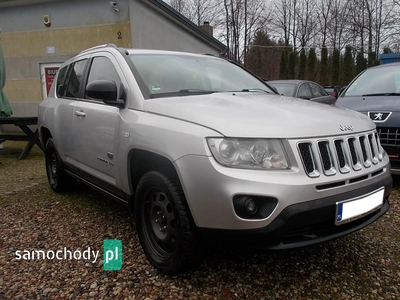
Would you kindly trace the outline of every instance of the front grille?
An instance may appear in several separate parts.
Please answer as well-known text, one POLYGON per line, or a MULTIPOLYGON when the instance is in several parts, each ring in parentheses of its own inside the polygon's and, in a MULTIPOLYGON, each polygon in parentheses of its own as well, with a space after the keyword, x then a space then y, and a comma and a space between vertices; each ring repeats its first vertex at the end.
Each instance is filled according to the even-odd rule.
POLYGON ((321 172, 327 176, 332 176, 339 172, 344 174, 352 171, 358 171, 364 168, 368 168, 379 163, 383 158, 382 149, 378 140, 378 136, 374 131, 369 133, 343 137, 311 141, 300 141, 297 143, 299 152, 306 172, 310 177, 319 177, 321 172))
POLYGON ((331 152, 329 148, 329 142, 327 141, 321 141, 323 142, 318 142, 318 147, 321 159, 323 170, 327 175, 333 175, 336 173, 335 168, 334 162, 331 156, 331 152))
POLYGON ((398 128, 389 128, 379 127, 381 128, 377 128, 379 137, 381 144, 398 145, 400 145, 400 129, 398 128))

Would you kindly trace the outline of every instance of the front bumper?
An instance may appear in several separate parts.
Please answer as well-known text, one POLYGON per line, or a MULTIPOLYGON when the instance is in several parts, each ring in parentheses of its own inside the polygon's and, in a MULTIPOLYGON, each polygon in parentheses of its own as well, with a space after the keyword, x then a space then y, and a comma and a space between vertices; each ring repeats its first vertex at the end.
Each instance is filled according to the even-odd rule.
MULTIPOLYGON (((391 185, 390 163, 386 154, 380 163, 358 171, 353 171, 346 174, 338 173, 332 177, 322 174, 317 178, 311 178, 297 165, 292 165, 291 170, 271 171, 234 169, 221 166, 211 157, 197 156, 184 156, 175 163, 189 207, 195 223, 198 228, 203 228, 227 230, 248 230, 265 228, 280 217, 290 207, 307 207, 311 203, 327 202, 329 199, 348 200, 356 196, 361 196, 371 191, 370 187, 383 187, 383 181, 388 186, 385 191, 385 196, 390 193, 389 183, 391 185), (257 197, 272 198, 277 199, 277 205, 270 214, 265 217, 257 219, 248 219, 239 217, 235 210, 233 199, 242 195, 257 197)), ((300 161, 295 156, 291 161, 300 161)))
POLYGON ((392 174, 399 175, 400 175, 400 145, 394 145, 386 144, 382 144, 383 149, 384 148, 388 155, 391 163, 391 170, 392 174))
POLYGON ((272 249, 285 249, 301 247, 328 241, 348 234, 356 231, 374 222, 388 211, 390 205, 388 199, 391 191, 392 183, 391 177, 387 177, 368 186, 332 196, 311 201, 294 204, 287 207, 268 225, 262 228, 247 230, 223 230, 200 228, 200 232, 204 242, 209 244, 232 248, 272 249), (356 198, 369 193, 378 189, 383 186, 385 188, 383 205, 377 210, 372 213, 354 221, 341 225, 335 225, 336 202, 346 199, 356 198))

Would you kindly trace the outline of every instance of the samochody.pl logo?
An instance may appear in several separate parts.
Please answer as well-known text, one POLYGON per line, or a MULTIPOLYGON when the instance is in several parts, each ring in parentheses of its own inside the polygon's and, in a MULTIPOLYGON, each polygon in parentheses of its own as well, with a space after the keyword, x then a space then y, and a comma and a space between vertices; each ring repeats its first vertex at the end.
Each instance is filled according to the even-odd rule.
MULTIPOLYGON (((87 260, 96 263, 99 256, 99 251, 94 250, 89 247, 84 250, 73 250, 63 247, 62 249, 52 250, 16 250, 15 255, 16 260, 87 260)), ((122 242, 119 240, 104 240, 103 243, 103 260, 104 258, 103 267, 104 270, 120 270, 122 267, 122 242)))
POLYGON ((103 267, 104 270, 120 270, 122 266, 122 242, 119 240, 104 240, 103 243, 103 258, 104 262, 103 267))

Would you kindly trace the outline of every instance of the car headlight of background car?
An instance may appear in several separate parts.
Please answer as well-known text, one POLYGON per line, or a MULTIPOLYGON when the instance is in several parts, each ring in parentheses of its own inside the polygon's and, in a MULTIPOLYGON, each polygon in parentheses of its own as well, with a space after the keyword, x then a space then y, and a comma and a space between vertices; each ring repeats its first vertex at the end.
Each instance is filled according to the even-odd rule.
POLYGON ((277 139, 251 139, 229 138, 208 138, 207 142, 212 153, 217 162, 225 166, 237 168, 266 170, 281 169, 288 169, 289 165, 281 141, 277 139))

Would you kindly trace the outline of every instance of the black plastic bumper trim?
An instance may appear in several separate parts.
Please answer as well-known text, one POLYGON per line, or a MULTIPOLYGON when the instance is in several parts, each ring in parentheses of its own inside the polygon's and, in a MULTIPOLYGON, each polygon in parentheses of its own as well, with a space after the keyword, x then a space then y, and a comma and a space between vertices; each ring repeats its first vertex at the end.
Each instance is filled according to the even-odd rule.
POLYGON ((388 199, 392 188, 392 178, 389 176, 371 185, 348 192, 328 197, 296 204, 286 207, 268 226, 256 229, 240 230, 226 230, 203 228, 199 228, 200 233, 204 242, 216 246, 233 248, 274 249, 287 249, 301 247, 328 241, 351 233, 359 230, 377 220, 387 212, 390 206, 388 199), (336 202, 359 197, 372 192, 380 188, 385 186, 384 199, 383 204, 381 208, 364 217, 342 225, 335 225, 334 217, 336 210, 336 202))

